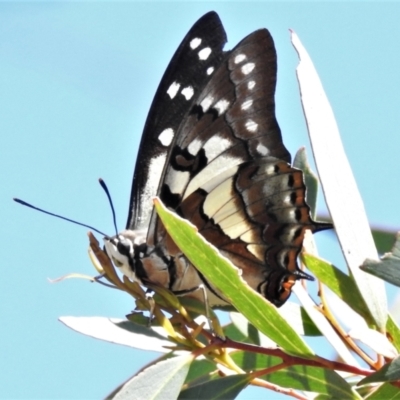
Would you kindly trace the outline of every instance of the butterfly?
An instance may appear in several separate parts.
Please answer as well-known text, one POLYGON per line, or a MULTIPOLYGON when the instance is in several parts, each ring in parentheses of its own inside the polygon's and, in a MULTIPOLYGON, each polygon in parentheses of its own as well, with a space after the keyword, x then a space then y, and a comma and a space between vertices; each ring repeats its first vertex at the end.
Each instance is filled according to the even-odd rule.
POLYGON ((157 195, 167 207, 194 224, 200 233, 237 267, 242 270, 242 277, 251 287, 277 306, 281 306, 288 298, 295 280, 313 278, 299 269, 297 261, 306 229, 316 232, 332 226, 312 221, 305 197, 305 188, 302 171, 291 167, 291 156, 283 144, 280 129, 276 119, 274 98, 277 68, 276 53, 272 37, 266 29, 257 30, 246 37, 230 51, 223 50, 227 37, 219 17, 215 12, 208 12, 196 22, 179 45, 162 78, 149 111, 141 140, 134 173, 126 229, 115 236, 104 238, 106 252, 119 270, 133 281, 160 285, 178 294, 204 299, 197 289, 202 284, 207 289, 209 306, 222 306, 228 304, 222 293, 218 292, 189 261, 170 238, 152 206, 152 198, 157 195))

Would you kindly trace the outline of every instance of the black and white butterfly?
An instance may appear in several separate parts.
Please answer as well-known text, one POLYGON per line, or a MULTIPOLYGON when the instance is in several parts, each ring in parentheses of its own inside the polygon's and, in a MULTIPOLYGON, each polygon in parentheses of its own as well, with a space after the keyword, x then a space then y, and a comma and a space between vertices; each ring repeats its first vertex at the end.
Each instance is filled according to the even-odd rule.
POLYGON ((180 44, 164 74, 153 101, 144 129, 135 168, 126 230, 111 238, 105 238, 105 248, 112 261, 126 276, 143 284, 150 283, 161 285, 178 294, 188 294, 203 300, 203 295, 196 288, 203 283, 208 291, 208 301, 211 306, 226 305, 226 300, 191 264, 169 237, 152 206, 152 197, 159 196, 166 206, 194 224, 202 235, 242 270, 242 276, 251 287, 277 306, 282 305, 290 295, 295 280, 312 278, 298 268, 297 257, 302 247, 305 230, 318 231, 332 226, 312 221, 305 197, 305 188, 302 171, 290 167, 291 156, 283 144, 279 127, 275 117, 276 54, 272 37, 266 29, 257 30, 245 38, 231 51, 222 51, 227 39, 222 24, 216 12, 209 12, 197 21, 180 44))

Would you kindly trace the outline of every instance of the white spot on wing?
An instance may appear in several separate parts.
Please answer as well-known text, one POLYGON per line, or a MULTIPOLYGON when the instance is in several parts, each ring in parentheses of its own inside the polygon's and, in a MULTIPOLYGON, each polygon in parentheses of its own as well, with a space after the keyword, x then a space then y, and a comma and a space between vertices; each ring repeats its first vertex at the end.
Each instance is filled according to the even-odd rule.
POLYGON ((201 149, 202 145, 202 141, 195 139, 189 144, 188 148, 187 148, 190 154, 194 156, 197 155, 198 151, 201 149))
POLYGON ((175 97, 180 87, 180 84, 176 82, 173 82, 170 86, 167 91, 167 93, 170 97, 172 100, 175 97))
POLYGON ((213 73, 214 69, 214 67, 209 67, 206 71, 207 75, 211 75, 213 73))
POLYGON ((208 59, 208 58, 212 51, 210 47, 207 47, 199 51, 198 55, 200 60, 204 60, 208 59))
POLYGON ((228 149, 232 146, 232 142, 230 140, 223 138, 222 137, 218 135, 214 135, 203 145, 208 162, 210 162, 223 152, 228 149))
POLYGON ((275 175, 276 173, 275 169, 275 165, 267 165, 267 166, 264 170, 267 175, 275 175))
POLYGON ((215 99, 211 96, 208 96, 204 98, 200 104, 204 113, 207 112, 211 105, 214 100, 215 99))
POLYGON ((181 90, 182 96, 183 94, 186 99, 186 100, 190 100, 193 97, 194 91, 192 86, 189 86, 181 90))
POLYGON ((288 195, 284 197, 283 201, 285 204, 292 205, 291 196, 292 195, 288 195))
POLYGON ((257 130, 258 126, 259 125, 252 120, 250 119, 246 121, 245 126, 247 130, 251 132, 255 132, 257 130))
POLYGON ((182 194, 187 185, 190 178, 190 176, 189 172, 185 171, 178 171, 170 167, 166 176, 166 178, 165 182, 169 187, 169 188, 173 194, 183 195, 182 194))
POLYGON ((242 73, 246 75, 250 73, 254 69, 255 65, 254 63, 247 63, 241 67, 241 69, 242 73))
POLYGON ((172 128, 167 128, 162 131, 158 137, 158 139, 161 143, 163 146, 168 147, 171 143, 173 139, 174 135, 174 132, 172 128))
POLYGON ((236 56, 235 55, 234 62, 236 64, 237 64, 243 61, 247 58, 245 54, 240 54, 236 56))
POLYGON ((255 82, 256 81, 253 80, 249 81, 247 85, 249 90, 252 90, 255 86, 255 82))
POLYGON ((201 44, 202 40, 199 38, 195 38, 191 40, 190 45, 191 49, 195 49, 201 44))
POLYGON ((238 168, 238 165, 244 162, 244 159, 238 157, 226 156, 220 155, 208 165, 198 174, 191 179, 187 188, 185 191, 184 198, 186 198, 192 193, 199 188, 202 187, 205 191, 210 192, 214 188, 221 182, 236 173, 238 168))
POLYGON ((213 107, 218 111, 218 114, 219 116, 223 114, 228 109, 230 102, 224 99, 220 99, 213 107))
POLYGON ((256 150, 263 156, 265 156, 269 154, 269 152, 268 148, 260 143, 257 146, 256 150))
POLYGON ((242 110, 246 110, 252 106, 253 102, 253 100, 251 99, 249 100, 248 100, 242 103, 241 108, 242 110))

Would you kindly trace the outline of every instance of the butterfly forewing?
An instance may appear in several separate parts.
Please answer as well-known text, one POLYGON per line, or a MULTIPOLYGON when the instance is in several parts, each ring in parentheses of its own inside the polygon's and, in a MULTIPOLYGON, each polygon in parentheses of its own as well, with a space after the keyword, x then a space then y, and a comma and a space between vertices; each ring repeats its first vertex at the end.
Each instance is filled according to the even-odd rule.
MULTIPOLYGON (((276 82, 276 55, 272 38, 267 30, 259 30, 250 35, 242 41, 230 52, 226 52, 219 66, 212 72, 211 77, 204 89, 196 96, 191 108, 182 121, 168 155, 162 184, 158 193, 167 206, 176 209, 182 200, 216 176, 223 178, 224 171, 258 157, 267 155, 276 157, 290 162, 290 155, 282 143, 280 130, 275 117, 274 95, 276 82)), ((150 237, 155 227, 156 217, 154 213, 149 233, 150 237)))
POLYGON ((210 78, 211 71, 219 65, 222 57, 222 50, 226 40, 226 35, 218 15, 214 12, 210 12, 197 21, 185 37, 175 53, 164 74, 153 101, 146 121, 138 153, 132 187, 130 203, 130 208, 126 229, 142 229, 147 227, 152 209, 150 205, 153 197, 157 194, 159 183, 162 179, 162 173, 167 161, 170 146, 176 139, 178 129, 199 91, 210 78))

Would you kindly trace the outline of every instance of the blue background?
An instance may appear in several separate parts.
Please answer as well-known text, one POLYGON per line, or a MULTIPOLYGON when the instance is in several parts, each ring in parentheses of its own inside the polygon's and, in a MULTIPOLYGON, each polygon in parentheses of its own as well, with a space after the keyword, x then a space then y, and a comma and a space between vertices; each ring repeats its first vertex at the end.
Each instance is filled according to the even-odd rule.
MULTIPOLYGON (((219 13, 228 35, 228 49, 257 28, 267 27, 273 35, 278 53, 277 115, 287 147, 293 153, 302 145, 309 146, 295 75, 297 56, 290 43, 288 28, 295 30, 312 57, 335 113, 345 147, 363 198, 371 224, 395 229, 400 226, 398 165, 400 142, 400 44, 400 3, 322 2, 228 2, 144 3, 138 2, 34 3, 2 2, 0 6, 0 189, 1 209, 0 240, 2 251, 0 290, 1 339, 0 354, 1 398, 101 398, 157 355, 90 339, 65 328, 56 318, 65 315, 122 317, 135 306, 128 296, 82 280, 71 280, 51 285, 45 278, 55 278, 70 272, 95 274, 87 255, 86 230, 12 203, 12 197, 19 197, 36 205, 92 225, 108 233, 113 234, 111 211, 97 181, 100 176, 107 182, 113 197, 119 229, 125 226, 134 164, 144 121, 159 81, 174 51, 190 27, 201 15, 213 9, 219 13)), ((321 233, 320 255, 343 266, 332 235, 321 233)), ((268 394, 258 388, 242 393, 241 400, 268 394)))

